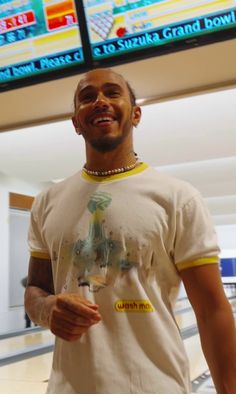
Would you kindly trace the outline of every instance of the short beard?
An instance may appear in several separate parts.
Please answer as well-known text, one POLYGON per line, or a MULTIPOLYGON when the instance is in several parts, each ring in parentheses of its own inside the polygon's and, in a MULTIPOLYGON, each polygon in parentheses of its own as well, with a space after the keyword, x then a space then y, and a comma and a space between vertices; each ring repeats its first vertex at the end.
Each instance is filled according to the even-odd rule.
POLYGON ((124 139, 124 136, 120 136, 115 138, 106 137, 98 139, 94 139, 90 141, 89 141, 92 147, 96 150, 100 152, 104 153, 112 151, 120 145, 124 139))

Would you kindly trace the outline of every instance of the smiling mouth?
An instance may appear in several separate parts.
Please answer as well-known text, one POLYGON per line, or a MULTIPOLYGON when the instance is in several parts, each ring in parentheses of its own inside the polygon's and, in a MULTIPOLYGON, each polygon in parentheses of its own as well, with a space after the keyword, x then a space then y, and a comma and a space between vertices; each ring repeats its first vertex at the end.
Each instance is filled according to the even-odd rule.
POLYGON ((115 118, 106 116, 100 116, 102 117, 97 117, 92 121, 92 125, 95 126, 108 126, 112 124, 115 120, 115 118))

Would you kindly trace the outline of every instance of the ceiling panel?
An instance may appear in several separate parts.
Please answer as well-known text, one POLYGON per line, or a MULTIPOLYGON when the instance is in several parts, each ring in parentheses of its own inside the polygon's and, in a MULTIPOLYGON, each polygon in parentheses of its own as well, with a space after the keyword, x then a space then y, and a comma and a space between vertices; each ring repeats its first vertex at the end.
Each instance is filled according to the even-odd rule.
MULTIPOLYGON (((236 86, 236 39, 227 41, 156 57, 114 67, 114 69, 124 75, 134 88, 138 98, 148 102, 151 100, 160 101, 184 95, 189 95, 204 91, 219 89, 236 86)), ((79 80, 82 75, 75 75, 75 76, 11 91, 0 93, 0 130, 12 129, 23 126, 51 120, 66 119, 70 116, 72 109, 73 93, 79 80)))

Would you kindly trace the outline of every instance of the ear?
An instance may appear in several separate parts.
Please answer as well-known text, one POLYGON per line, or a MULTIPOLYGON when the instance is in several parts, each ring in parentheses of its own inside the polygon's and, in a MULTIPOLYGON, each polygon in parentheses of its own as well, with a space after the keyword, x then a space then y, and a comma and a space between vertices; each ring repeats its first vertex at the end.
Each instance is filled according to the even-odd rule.
POLYGON ((137 127, 140 121, 141 117, 141 108, 138 106, 134 106, 133 109, 133 116, 132 123, 134 127, 137 127))
POLYGON ((76 133, 80 135, 81 133, 80 128, 75 116, 72 116, 72 122, 75 129, 76 133))

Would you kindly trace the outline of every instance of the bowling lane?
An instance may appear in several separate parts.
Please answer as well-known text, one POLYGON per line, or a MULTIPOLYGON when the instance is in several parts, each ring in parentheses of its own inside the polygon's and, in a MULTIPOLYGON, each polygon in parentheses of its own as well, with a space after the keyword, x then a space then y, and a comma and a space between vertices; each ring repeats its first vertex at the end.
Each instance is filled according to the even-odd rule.
POLYGON ((16 355, 21 353, 25 353, 32 350, 41 348, 45 346, 53 345, 54 341, 54 337, 52 333, 48 330, 41 330, 43 331, 26 333, 19 336, 12 337, 3 339, 0 340, 0 346, 1 350, 0 357, 0 361, 7 357, 16 355))
POLYGON ((196 320, 195 315, 192 309, 189 309, 189 310, 181 314, 176 314, 175 317, 178 325, 181 331, 182 330, 183 330, 194 325, 196 325, 196 320))
POLYGON ((0 367, 0 393, 3 394, 45 394, 50 371, 51 367, 52 359, 52 353, 48 353, 46 354, 29 358, 25 360, 0 367))

